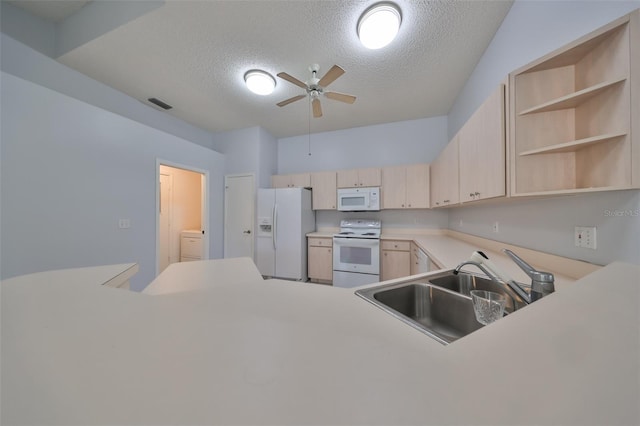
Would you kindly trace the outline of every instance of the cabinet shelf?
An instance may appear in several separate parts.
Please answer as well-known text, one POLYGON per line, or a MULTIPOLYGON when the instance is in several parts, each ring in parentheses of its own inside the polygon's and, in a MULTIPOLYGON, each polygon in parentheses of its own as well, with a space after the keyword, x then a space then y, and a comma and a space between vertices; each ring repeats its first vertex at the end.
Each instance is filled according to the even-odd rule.
POLYGON ((626 186, 608 186, 606 187, 600 187, 578 188, 571 188, 556 190, 545 191, 525 192, 521 192, 513 194, 512 193, 512 197, 520 197, 524 198, 529 197, 539 197, 560 196, 584 194, 597 192, 608 191, 619 191, 633 189, 626 186))
POLYGON ((509 163, 511 196, 528 196, 561 195, 640 188, 640 127, 638 127, 640 67, 637 35, 640 31, 640 8, 511 73, 510 78, 510 136, 509 163))
POLYGON ((555 153, 574 152, 592 145, 611 141, 618 138, 628 135, 624 132, 620 133, 605 134, 564 143, 556 144, 532 150, 530 150, 519 153, 519 156, 525 156, 543 154, 555 153))
POLYGON ((606 81, 589 87, 579 91, 555 99, 522 111, 518 114, 521 116, 529 114, 573 108, 579 105, 606 90, 624 81, 628 78, 624 77, 613 80, 606 81))

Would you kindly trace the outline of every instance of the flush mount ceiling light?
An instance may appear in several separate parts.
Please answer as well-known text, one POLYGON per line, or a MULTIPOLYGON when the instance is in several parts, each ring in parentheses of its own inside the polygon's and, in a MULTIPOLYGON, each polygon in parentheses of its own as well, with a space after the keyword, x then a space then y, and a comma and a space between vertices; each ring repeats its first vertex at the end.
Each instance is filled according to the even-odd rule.
POLYGON ((275 89, 276 83, 275 79, 268 73, 264 71, 260 70, 250 70, 245 73, 244 78, 246 84, 249 89, 254 93, 260 95, 268 95, 272 93, 275 89))
POLYGON ((360 40, 364 46, 370 49, 378 49, 387 45, 394 39, 398 32, 401 22, 401 15, 398 6, 392 3, 378 3, 367 9, 361 16, 359 20, 357 29, 360 40))

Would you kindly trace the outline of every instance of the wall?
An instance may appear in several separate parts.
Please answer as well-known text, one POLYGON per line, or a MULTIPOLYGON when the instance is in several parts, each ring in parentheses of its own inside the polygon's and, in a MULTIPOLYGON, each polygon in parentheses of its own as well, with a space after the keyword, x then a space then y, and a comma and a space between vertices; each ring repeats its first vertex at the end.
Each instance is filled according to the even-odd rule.
POLYGON ((448 220, 448 212, 441 209, 439 210, 385 210, 378 212, 346 212, 328 211, 322 210, 316 211, 316 228, 338 228, 340 225, 340 220, 357 218, 364 219, 377 219, 381 221, 384 232, 393 232, 393 229, 443 229, 447 228, 448 220))
POLYGON ((169 251, 170 263, 180 262, 180 235, 182 230, 202 230, 202 190, 201 185, 202 175, 195 172, 162 165, 160 167, 160 173, 171 176, 172 184, 170 219, 170 230, 171 230, 169 251))
MULTIPOLYGON (((501 204, 450 209, 448 228, 517 245, 531 247, 542 251, 601 264, 618 259, 640 264, 640 220, 637 215, 640 210, 640 195, 638 191, 621 191, 550 199, 522 201, 512 200, 501 204), (573 247, 573 226, 597 226, 598 250, 573 247), (492 233, 492 223, 499 220, 499 234, 492 233)), ((640 8, 640 1, 516 1, 461 92, 449 114, 449 136, 453 136, 473 112, 508 73, 549 52, 635 9, 640 8)))
POLYGON ((225 174, 257 173, 259 166, 258 156, 259 138, 259 127, 252 127, 233 131, 216 133, 213 138, 213 148, 219 152, 225 154, 225 174))
MULTIPOLYGON (((432 162, 447 143, 447 117, 438 117, 382 124, 329 132, 310 134, 310 144, 308 135, 278 139, 278 174, 346 169, 365 167, 375 167, 432 162)), ((365 213, 349 213, 333 211, 316 211, 316 228, 337 228, 343 218, 363 218, 380 219, 384 228, 444 228, 447 224, 447 213, 442 211, 426 210, 386 210, 381 212, 365 213)))
POLYGON ((448 129, 449 139, 453 136, 491 92, 509 73, 526 64, 640 7, 640 0, 626 1, 619 0, 561 1, 545 1, 515 0, 509 12, 457 98, 448 115, 448 129))
POLYGON ((216 133, 213 138, 213 149, 225 154, 226 160, 225 174, 233 174, 252 173, 256 175, 257 188, 267 188, 271 186, 270 177, 277 172, 277 139, 260 126, 225 132, 216 133))
POLYGON ((221 154, 172 135, 3 72, 1 76, 1 205, 1 278, 53 269, 133 262, 137 262, 141 269, 131 281, 132 289, 141 290, 155 277, 156 215, 156 159, 159 158, 210 172, 210 254, 212 258, 222 257, 222 210, 224 158, 221 154), (118 221, 123 218, 130 219, 131 228, 119 230, 118 221))
POLYGON ((259 166, 257 185, 258 188, 271 188, 271 176, 277 173, 278 149, 278 140, 264 129, 260 127, 259 132, 258 162, 259 166))
MULTIPOLYGON (((2 32, 0 41, 1 65, 2 71, 36 83, 114 113, 131 119, 173 135, 208 148, 212 148, 212 134, 195 126, 189 124, 167 112, 157 110, 150 106, 140 101, 86 76, 30 48, 26 45, 2 32)), ((3 23, 5 18, 4 14, 6 6, 2 0, 3 23)))
POLYGON ((640 264, 640 231, 637 224, 640 220, 640 191, 629 191, 615 191, 599 194, 587 194, 538 200, 508 200, 499 205, 473 206, 462 208, 451 209, 449 216, 449 228, 467 233, 573 258, 597 264, 606 264, 617 260, 640 264), (574 226, 596 226, 597 250, 574 247, 574 226), (499 233, 493 233, 493 223, 497 221, 499 233))
POLYGON ((388 165, 427 163, 434 160, 447 143, 447 116, 437 117, 368 126, 329 132, 315 133, 308 135, 278 139, 278 174, 320 171, 366 167, 378 167, 388 165))
POLYGON ((0 4, 0 27, 3 32, 20 41, 35 50, 50 57, 55 57, 56 28, 54 23, 35 16, 3 0, 0 4))

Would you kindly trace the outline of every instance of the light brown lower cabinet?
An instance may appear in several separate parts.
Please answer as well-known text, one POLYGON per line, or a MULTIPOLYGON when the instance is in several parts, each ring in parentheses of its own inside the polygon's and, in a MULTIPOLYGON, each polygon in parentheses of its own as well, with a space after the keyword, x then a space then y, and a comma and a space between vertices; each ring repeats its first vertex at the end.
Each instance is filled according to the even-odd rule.
POLYGON ((410 275, 411 268, 410 243, 409 241, 386 240, 381 240, 381 281, 404 277, 410 275))
POLYGON ((411 258, 410 275, 420 274, 429 272, 431 269, 431 261, 424 251, 423 251, 415 244, 411 242, 411 258))
POLYGON ((333 273, 333 243, 332 238, 320 237, 310 237, 308 240, 308 275, 310 280, 328 284, 332 283, 333 273))

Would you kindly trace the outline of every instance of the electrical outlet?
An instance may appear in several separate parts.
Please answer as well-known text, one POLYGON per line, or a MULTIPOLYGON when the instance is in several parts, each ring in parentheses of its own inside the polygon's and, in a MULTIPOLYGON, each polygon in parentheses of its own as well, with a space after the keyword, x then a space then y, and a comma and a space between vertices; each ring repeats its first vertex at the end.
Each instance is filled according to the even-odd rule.
POLYGON ((498 233, 499 231, 499 222, 497 221, 495 221, 492 228, 494 233, 498 233))
POLYGON ((596 250, 597 246, 596 241, 596 227, 590 227, 576 226, 574 229, 574 244, 576 247, 587 248, 591 249, 596 250))

